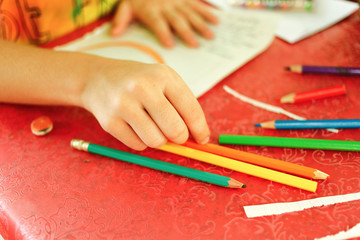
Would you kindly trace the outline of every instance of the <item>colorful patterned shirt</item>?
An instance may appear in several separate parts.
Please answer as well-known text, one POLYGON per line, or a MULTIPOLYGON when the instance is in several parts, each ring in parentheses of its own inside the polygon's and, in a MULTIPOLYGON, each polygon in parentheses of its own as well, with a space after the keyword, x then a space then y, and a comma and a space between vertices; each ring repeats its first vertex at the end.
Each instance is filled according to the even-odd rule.
POLYGON ((118 0, 0 0, 0 38, 14 42, 35 44, 37 45, 42 44, 71 32, 78 28, 88 24, 109 13, 113 10, 118 0))

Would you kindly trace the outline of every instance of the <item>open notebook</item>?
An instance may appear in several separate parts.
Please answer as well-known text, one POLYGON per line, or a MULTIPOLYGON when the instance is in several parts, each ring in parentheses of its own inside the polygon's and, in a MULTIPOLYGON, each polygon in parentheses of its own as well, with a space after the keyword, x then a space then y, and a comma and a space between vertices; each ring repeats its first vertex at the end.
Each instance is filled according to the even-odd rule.
POLYGON ((256 14, 245 12, 230 12, 216 11, 221 23, 212 27, 216 37, 212 40, 200 39, 200 47, 194 49, 186 46, 178 39, 175 48, 167 49, 161 46, 153 34, 149 30, 138 24, 132 25, 124 35, 115 39, 109 35, 110 24, 106 24, 80 39, 56 48, 56 50, 77 51, 85 51, 89 53, 111 58, 141 61, 147 63, 152 63, 159 62, 159 58, 168 65, 178 72, 193 92, 197 98, 204 93, 225 77, 256 56, 267 48, 271 43, 274 37, 278 21, 277 15, 270 13, 266 14, 260 13, 256 14))

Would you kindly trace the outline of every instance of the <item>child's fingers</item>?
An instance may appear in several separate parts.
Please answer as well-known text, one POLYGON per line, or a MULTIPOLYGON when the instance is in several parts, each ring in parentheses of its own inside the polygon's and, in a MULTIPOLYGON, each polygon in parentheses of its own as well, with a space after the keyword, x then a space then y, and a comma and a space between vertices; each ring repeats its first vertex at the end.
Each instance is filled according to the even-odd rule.
MULTIPOLYGON (((154 148, 159 147, 166 143, 167 139, 154 121, 144 109, 141 103, 141 99, 135 96, 136 97, 129 97, 120 101, 117 106, 114 110, 114 117, 121 119, 126 122, 137 135, 142 142, 148 146, 154 148)), ((114 125, 113 128, 117 128, 114 125)))
POLYGON ((179 79, 173 84, 166 87, 165 94, 169 101, 173 105, 184 121, 194 139, 199 143, 203 144, 208 142, 210 135, 210 131, 208 127, 204 113, 199 103, 191 91, 182 79, 174 71, 174 75, 179 79))
POLYGON ((122 1, 119 5, 117 9, 114 17, 112 23, 113 25, 111 31, 111 35, 114 36, 118 36, 124 33, 126 29, 133 19, 133 15, 132 11, 131 6, 127 1, 122 1))
POLYGON ((124 121, 120 118, 112 118, 108 124, 106 125, 108 126, 101 126, 105 129, 104 130, 111 134, 111 135, 123 143, 127 146, 135 150, 141 151, 145 149, 146 149, 147 145, 143 142, 130 126, 124 121))
POLYGON ((150 11, 150 10, 139 15, 139 17, 143 23, 149 27, 155 34, 163 45, 167 47, 172 47, 174 46, 174 42, 172 33, 169 25, 167 21, 161 13, 160 11, 154 10, 150 11))
POLYGON ((179 10, 186 18, 190 25, 191 25, 193 29, 206 38, 213 38, 214 34, 213 33, 210 29, 205 19, 191 8, 185 6, 181 6, 179 9, 179 10))
POLYGON ((163 13, 166 19, 177 34, 184 40, 186 44, 192 47, 194 47, 198 46, 198 41, 197 41, 195 32, 187 18, 180 12, 175 8, 171 8, 173 9, 165 9, 163 13))
POLYGON ((209 6, 205 4, 201 1, 190 1, 188 2, 192 9, 200 15, 208 22, 213 23, 211 24, 216 24, 219 22, 218 18, 214 15, 212 11, 212 7, 209 6))
POLYGON ((166 137, 173 142, 181 144, 185 142, 189 138, 189 133, 187 128, 183 120, 172 104, 168 100, 164 95, 161 89, 149 89, 150 94, 144 94, 142 101, 146 110, 159 128, 166 137))

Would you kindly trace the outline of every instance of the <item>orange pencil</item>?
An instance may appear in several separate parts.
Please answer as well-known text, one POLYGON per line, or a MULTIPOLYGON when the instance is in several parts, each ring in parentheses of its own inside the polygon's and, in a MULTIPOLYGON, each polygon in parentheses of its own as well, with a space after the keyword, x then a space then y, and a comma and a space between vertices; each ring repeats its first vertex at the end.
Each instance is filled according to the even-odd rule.
POLYGON ((204 145, 198 144, 192 141, 186 141, 183 145, 191 148, 211 153, 230 158, 257 165, 288 173, 296 175, 313 179, 326 179, 329 175, 316 169, 292 163, 259 155, 237 150, 230 148, 214 144, 209 143, 204 145))

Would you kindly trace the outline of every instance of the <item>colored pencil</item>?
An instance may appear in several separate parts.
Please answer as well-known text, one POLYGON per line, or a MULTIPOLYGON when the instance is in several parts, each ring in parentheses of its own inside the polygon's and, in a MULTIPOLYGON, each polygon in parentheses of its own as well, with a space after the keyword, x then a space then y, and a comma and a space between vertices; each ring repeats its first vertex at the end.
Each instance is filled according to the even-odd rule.
POLYGON ((179 155, 222 167, 254 176, 276 182, 308 191, 315 192, 317 187, 317 182, 307 179, 274 170, 251 164, 239 161, 225 157, 202 151, 176 144, 172 143, 168 143, 157 149, 179 155))
POLYGON ((360 119, 328 119, 324 120, 277 120, 264 122, 257 124, 255 124, 255 126, 264 128, 273 129, 315 129, 338 128, 360 128, 360 119))
POLYGON ((284 10, 299 9, 306 10, 310 11, 312 8, 312 1, 310 0, 290 0, 292 1, 284 0, 230 0, 229 3, 232 7, 253 8, 262 8, 278 10, 284 10))
POLYGON ((250 145, 257 146, 285 147, 294 148, 317 149, 330 150, 353 151, 360 151, 360 141, 354 141, 332 140, 316 139, 298 138, 276 137, 253 136, 239 135, 219 135, 219 143, 222 144, 250 145))
POLYGON ((280 102, 283 103, 296 103, 301 102, 318 99, 336 96, 342 95, 346 94, 346 89, 344 85, 339 85, 341 86, 338 86, 327 88, 313 90, 295 93, 291 93, 284 96, 280 98, 280 102))
POLYGON ((313 168, 284 161, 260 155, 242 151, 210 143, 206 144, 198 144, 194 142, 189 140, 182 145, 195 149, 226 157, 268 168, 307 178, 316 179, 326 179, 329 175, 323 172, 313 168))
POLYGON ((71 147, 76 149, 93 153, 104 156, 123 161, 143 166, 162 171, 186 177, 221 186, 231 188, 243 188, 247 186, 232 178, 216 174, 206 172, 174 164, 169 163, 138 155, 110 148, 76 139, 71 140, 71 147))
POLYGON ((306 73, 327 74, 336 74, 341 75, 356 76, 360 76, 360 68, 350 67, 343 67, 339 66, 335 67, 329 66, 318 66, 298 65, 294 65, 284 68, 287 70, 292 72, 301 73, 306 73))

